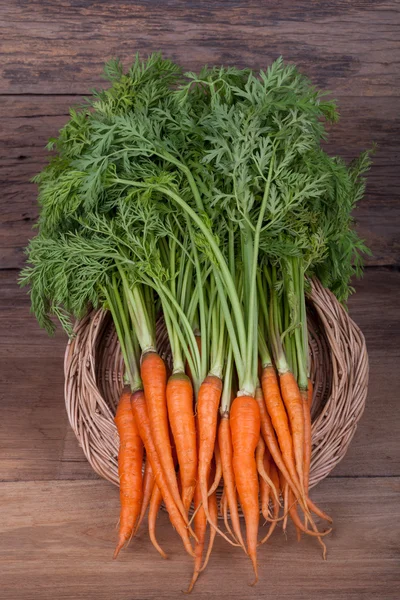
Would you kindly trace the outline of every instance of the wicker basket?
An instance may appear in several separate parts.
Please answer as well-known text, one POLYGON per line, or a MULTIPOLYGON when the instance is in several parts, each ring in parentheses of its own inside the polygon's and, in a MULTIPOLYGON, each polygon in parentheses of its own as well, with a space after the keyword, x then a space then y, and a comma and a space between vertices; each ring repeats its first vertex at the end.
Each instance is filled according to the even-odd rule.
MULTIPOLYGON (((364 337, 360 330, 334 296, 314 280, 308 300, 308 321, 311 363, 311 376, 314 384, 312 440, 313 445, 310 478, 310 486, 315 486, 343 459, 365 406, 368 381, 368 359, 364 337)), ((65 357, 65 398, 69 421, 86 456, 95 471, 102 477, 118 485, 117 453, 119 441, 113 418, 122 386, 123 362, 115 331, 109 313, 103 310, 94 310, 76 324, 74 337, 67 346, 65 357)), ((157 329, 159 351, 168 361, 169 350, 164 328, 160 322, 157 329)))

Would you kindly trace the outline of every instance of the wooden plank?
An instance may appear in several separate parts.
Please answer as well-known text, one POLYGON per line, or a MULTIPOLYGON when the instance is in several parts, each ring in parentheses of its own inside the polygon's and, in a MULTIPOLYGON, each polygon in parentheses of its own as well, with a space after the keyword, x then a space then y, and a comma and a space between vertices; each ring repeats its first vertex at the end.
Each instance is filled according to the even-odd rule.
POLYGON ((377 96, 398 95, 399 85, 398 52, 399 44, 397 32, 400 5, 395 1, 385 2, 332 0, 327 3, 311 3, 274 0, 267 5, 256 0, 220 2, 201 0, 182 3, 177 0, 161 3, 156 0, 138 0, 134 2, 77 2, 70 0, 44 4, 39 0, 12 3, 2 0, 2 71, 0 81, 0 93, 88 93, 93 86, 101 83, 100 76, 104 60, 117 55, 127 64, 137 50, 145 55, 158 49, 187 68, 197 68, 204 64, 224 64, 260 68, 280 55, 304 68, 319 84, 335 90, 336 94, 377 96))
MULTIPOLYGON (((0 326, 2 333, 0 337, 0 401, 3 408, 0 424, 0 480, 34 480, 85 478, 95 477, 75 439, 67 421, 63 398, 63 359, 66 339, 61 332, 51 339, 38 326, 33 316, 29 314, 29 301, 25 291, 16 286, 15 272, 0 272, 0 326)), ((400 449, 397 432, 400 428, 400 405, 393 391, 400 388, 400 372, 398 368, 400 353, 400 328, 398 309, 400 302, 400 272, 369 270, 362 281, 356 283, 357 293, 350 299, 350 313, 365 333, 370 355, 370 387, 366 409, 346 457, 336 469, 333 475, 355 476, 400 475, 400 449)))
MULTIPOLYGON (((339 102, 341 121, 331 128, 327 150, 333 154, 337 153, 350 160, 356 157, 359 152, 375 143, 379 146, 368 180, 367 193, 355 212, 359 232, 370 246, 374 255, 366 261, 371 265, 400 265, 400 209, 398 201, 399 173, 397 162, 400 134, 400 121, 398 117, 397 102, 390 98, 355 98, 342 97, 339 102)), ((0 144, 0 181, 4 187, 0 200, 0 266, 4 268, 20 268, 24 261, 23 249, 34 232, 32 228, 37 216, 36 186, 29 180, 41 170, 50 157, 44 146, 50 137, 55 136, 67 119, 68 106, 82 102, 82 97, 40 96, 4 97, 5 117, 1 118, 2 140, 0 144)))
POLYGON ((26 290, 17 287, 16 272, 0 272, 0 326, 2 334, 0 338, 0 401, 2 408, 2 418, 0 422, 0 480, 29 480, 83 478, 89 479, 96 477, 80 449, 68 424, 63 397, 63 359, 67 337, 59 331, 53 339, 40 329, 34 317, 29 314, 29 301, 26 290))
MULTIPOLYGON (((118 512, 118 491, 106 482, 0 483, 0 583, 3 597, 12 600, 43 600, 57 598, 61 600, 108 600, 112 597, 122 600, 138 599, 143 600, 176 598, 187 585, 191 575, 191 559, 184 553, 180 540, 172 530, 166 514, 160 515, 158 523, 158 540, 170 555, 170 560, 162 560, 151 546, 145 526, 116 562, 111 559, 116 535, 115 528, 118 512)), ((350 480, 332 478, 323 482, 314 493, 315 500, 335 517, 335 532, 327 537, 328 561, 322 561, 318 544, 310 537, 297 544, 291 524, 286 541, 279 526, 270 543, 259 550, 260 581, 253 589, 248 585, 252 578, 250 563, 240 551, 229 546, 218 536, 208 568, 198 581, 194 596, 200 600, 212 598, 230 599, 278 597, 282 599, 311 600, 394 600, 398 598, 398 542, 400 530, 399 478, 350 480)))

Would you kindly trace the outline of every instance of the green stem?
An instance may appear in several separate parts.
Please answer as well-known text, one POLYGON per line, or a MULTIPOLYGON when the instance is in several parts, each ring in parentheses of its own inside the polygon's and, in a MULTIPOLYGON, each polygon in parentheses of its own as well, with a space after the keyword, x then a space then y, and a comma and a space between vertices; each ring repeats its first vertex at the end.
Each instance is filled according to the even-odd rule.
POLYGON ((258 257, 261 230, 267 205, 272 178, 274 165, 274 153, 271 158, 267 180, 262 201, 255 231, 254 236, 252 263, 252 267, 250 281, 249 306, 248 319, 248 336, 247 347, 246 366, 249 370, 245 372, 250 379, 253 395, 255 391, 257 376, 257 354, 254 349, 257 348, 257 325, 258 321, 257 290, 257 279, 258 257))
MULTIPOLYGON (((190 218, 198 227, 205 237, 213 253, 220 270, 223 281, 231 303, 236 325, 238 332, 238 338, 241 342, 241 363, 246 356, 246 330, 241 305, 237 295, 235 285, 228 266, 222 253, 216 241, 207 226, 196 212, 176 193, 163 186, 155 186, 156 189, 170 198, 175 201, 177 205, 181 207, 190 218)), ((114 182, 129 186, 147 189, 149 185, 133 181, 115 178, 114 182)), ((223 286, 219 289, 225 290, 223 286)))
POLYGON ((227 357, 225 370, 224 377, 224 385, 222 394, 221 399, 220 411, 221 415, 229 413, 231 403, 232 395, 232 388, 233 366, 233 354, 231 345, 229 343, 229 347, 227 353, 227 357))

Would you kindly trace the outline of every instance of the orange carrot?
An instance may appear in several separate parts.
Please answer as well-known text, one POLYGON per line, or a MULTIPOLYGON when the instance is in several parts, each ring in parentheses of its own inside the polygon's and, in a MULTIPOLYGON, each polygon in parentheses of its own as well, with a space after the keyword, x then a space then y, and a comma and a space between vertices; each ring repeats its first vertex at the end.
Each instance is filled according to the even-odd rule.
MULTIPOLYGON (((260 475, 259 479, 260 491, 261 507, 261 511, 264 518, 267 522, 269 519, 269 508, 270 492, 271 488, 269 484, 260 475)), ((271 468, 270 460, 270 456, 268 450, 264 451, 263 463, 264 469, 270 478, 270 466, 271 468)))
POLYGON ((149 510, 148 521, 149 536, 152 543, 155 548, 160 554, 164 559, 167 559, 167 555, 162 549, 158 543, 155 533, 156 525, 156 521, 159 510, 162 500, 162 495, 157 485, 154 485, 151 497, 149 510))
POLYGON ((198 477, 203 505, 206 515, 209 521, 208 500, 208 481, 211 463, 214 451, 217 426, 218 411, 222 390, 222 382, 217 376, 208 375, 201 385, 198 393, 197 412, 199 443, 198 472, 198 477))
POLYGON ((165 477, 166 482, 173 499, 185 522, 188 522, 187 515, 181 498, 179 492, 170 443, 167 411, 166 388, 167 381, 166 376, 166 367, 164 362, 160 356, 155 352, 147 352, 142 356, 141 367, 141 376, 143 383, 144 393, 146 400, 152 437, 165 477))
POLYGON ((226 496, 227 505, 229 508, 232 525, 236 539, 243 548, 245 548, 241 530, 238 509, 233 467, 233 451, 231 435, 230 422, 227 412, 221 416, 218 432, 218 437, 221 459, 224 487, 224 492, 226 496))
POLYGON ((232 404, 230 414, 230 421, 233 451, 233 466, 237 490, 245 519, 246 527, 247 550, 253 565, 255 576, 254 585, 258 579, 257 556, 257 542, 259 519, 258 495, 259 491, 257 467, 255 457, 255 452, 260 435, 260 411, 256 400, 250 396, 237 396, 232 404))
POLYGON ((148 508, 153 490, 154 486, 154 478, 150 462, 147 458, 146 460, 144 473, 143 480, 143 496, 141 509, 140 513, 135 529, 135 535, 138 530, 142 522, 148 508))
MULTIPOLYGON (((265 537, 261 541, 259 545, 264 544, 271 536, 276 527, 278 520, 279 511, 280 505, 278 499, 274 496, 272 497, 273 505, 273 517, 268 532, 265 537)), ((279 480, 279 476, 277 468, 274 462, 271 460, 270 471, 270 477, 275 486, 276 489, 278 489, 280 484, 279 480)))
POLYGON ((261 434, 257 444, 256 453, 256 458, 257 470, 262 479, 269 485, 272 492, 276 497, 279 502, 278 495, 278 490, 274 486, 268 474, 264 468, 264 456, 266 448, 265 443, 261 434))
POLYGON ((304 489, 306 494, 308 494, 309 484, 309 478, 312 446, 311 415, 311 409, 312 393, 313 393, 311 380, 309 378, 308 383, 308 388, 307 392, 302 391, 302 396, 304 416, 304 489))
POLYGON ((129 387, 125 387, 122 392, 116 412, 115 421, 119 435, 120 443, 118 458, 118 467, 120 487, 120 502, 121 506, 120 513, 119 538, 114 554, 114 559, 118 556, 119 552, 131 537, 140 512, 142 497, 142 476, 143 444, 139 434, 138 427, 132 412, 130 400, 131 392, 129 387))
POLYGON ((181 492, 183 505, 187 514, 189 510, 193 497, 196 485, 197 469, 197 459, 196 436, 195 420, 193 410, 193 389, 189 377, 182 373, 176 373, 169 378, 166 391, 169 420, 175 444, 179 467, 179 472, 181 483, 181 492))
MULTIPOLYGON (((261 389, 257 387, 255 397, 259 405, 261 417, 261 430, 265 441, 273 459, 277 467, 282 474, 292 490, 296 498, 300 498, 299 482, 297 472, 294 473, 295 480, 293 482, 282 456, 271 421, 269 414, 268 414, 261 389)), ((317 515, 331 523, 332 523, 331 517, 325 513, 314 504, 311 499, 307 497, 305 505, 307 511, 307 507, 317 515)))
POLYGON ((291 491, 289 491, 289 497, 288 501, 289 507, 289 513, 296 527, 297 528, 308 535, 319 538, 327 535, 333 530, 331 528, 323 532, 313 531, 310 530, 305 527, 300 518, 297 511, 297 504, 291 491))
MULTIPOLYGON (((221 499, 221 506, 220 508, 221 512, 221 516, 223 516, 225 526, 228 532, 232 537, 235 541, 238 541, 231 528, 229 523, 228 516, 228 504, 227 497, 224 490, 221 499)), ((244 548, 244 543, 243 545, 243 550, 244 548)))
MULTIPOLYGON (((292 437, 289 426, 288 418, 284 404, 281 397, 278 381, 274 367, 270 365, 264 368, 262 375, 262 387, 265 404, 277 437, 283 460, 294 484, 298 481, 298 474, 296 470, 292 437)), ((270 449, 272 455, 275 457, 270 449)))
POLYGON ((205 539, 207 524, 207 520, 204 509, 201 503, 201 494, 200 485, 197 484, 194 495, 194 508, 195 512, 194 517, 194 529, 197 539, 194 550, 195 554, 194 565, 194 569, 192 577, 187 593, 192 591, 201 571, 202 560, 205 543, 205 539))
POLYGON ((171 522, 180 536, 188 553, 192 556, 194 556, 192 547, 189 538, 188 530, 180 512, 175 503, 168 486, 166 480, 154 443, 151 432, 149 417, 147 410, 147 405, 142 391, 138 391, 132 394, 131 401, 132 408, 139 430, 140 436, 145 447, 147 456, 150 461, 155 480, 164 500, 171 522))
POLYGON ((204 571, 209 561, 213 547, 217 531, 218 513, 218 508, 216 494, 215 492, 209 496, 209 507, 211 519, 215 527, 210 527, 210 534, 207 552, 201 571, 204 571))
POLYGON ((293 374, 289 370, 287 372, 280 374, 280 384, 282 399, 286 408, 290 421, 295 459, 296 466, 300 483, 300 491, 304 491, 304 442, 305 438, 303 401, 300 392, 299 387, 293 374))
POLYGON ((298 480, 297 473, 294 474, 296 475, 295 484, 292 480, 283 458, 271 420, 264 401, 263 392, 260 387, 257 387, 255 397, 259 406, 261 418, 261 431, 265 442, 272 458, 278 469, 284 476, 295 493, 296 497, 299 495, 297 480, 298 480))
POLYGON ((286 536, 287 523, 289 512, 289 488, 288 484, 284 478, 281 473, 279 475, 281 491, 284 503, 284 515, 283 524, 282 529, 286 536))
POLYGON ((211 496, 217 489, 220 483, 222 476, 222 467, 220 451, 218 441, 218 437, 216 437, 214 452, 215 468, 215 474, 213 482, 208 492, 208 496, 211 496))

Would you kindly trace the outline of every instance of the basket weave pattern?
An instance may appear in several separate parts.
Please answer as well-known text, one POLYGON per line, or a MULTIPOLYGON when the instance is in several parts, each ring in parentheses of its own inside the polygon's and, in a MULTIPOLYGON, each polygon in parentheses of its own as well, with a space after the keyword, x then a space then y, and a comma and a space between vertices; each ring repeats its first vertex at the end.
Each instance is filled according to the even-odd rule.
MULTIPOLYGON (((336 298, 317 281, 313 281, 308 300, 308 314, 309 346, 311 362, 311 377, 314 384, 314 395, 312 409, 312 456, 310 478, 310 487, 314 486, 329 474, 345 455, 365 406, 368 382, 368 359, 364 337, 359 329, 336 298)), ((85 455, 95 471, 102 477, 118 485, 118 469, 117 458, 119 441, 114 421, 114 417, 123 379, 123 362, 115 330, 108 312, 101 309, 91 311, 75 325, 75 336, 68 344, 64 361, 66 407, 70 423, 85 455)), ((158 350, 168 362, 170 358, 168 342, 162 321, 158 321, 157 328, 158 350)))

